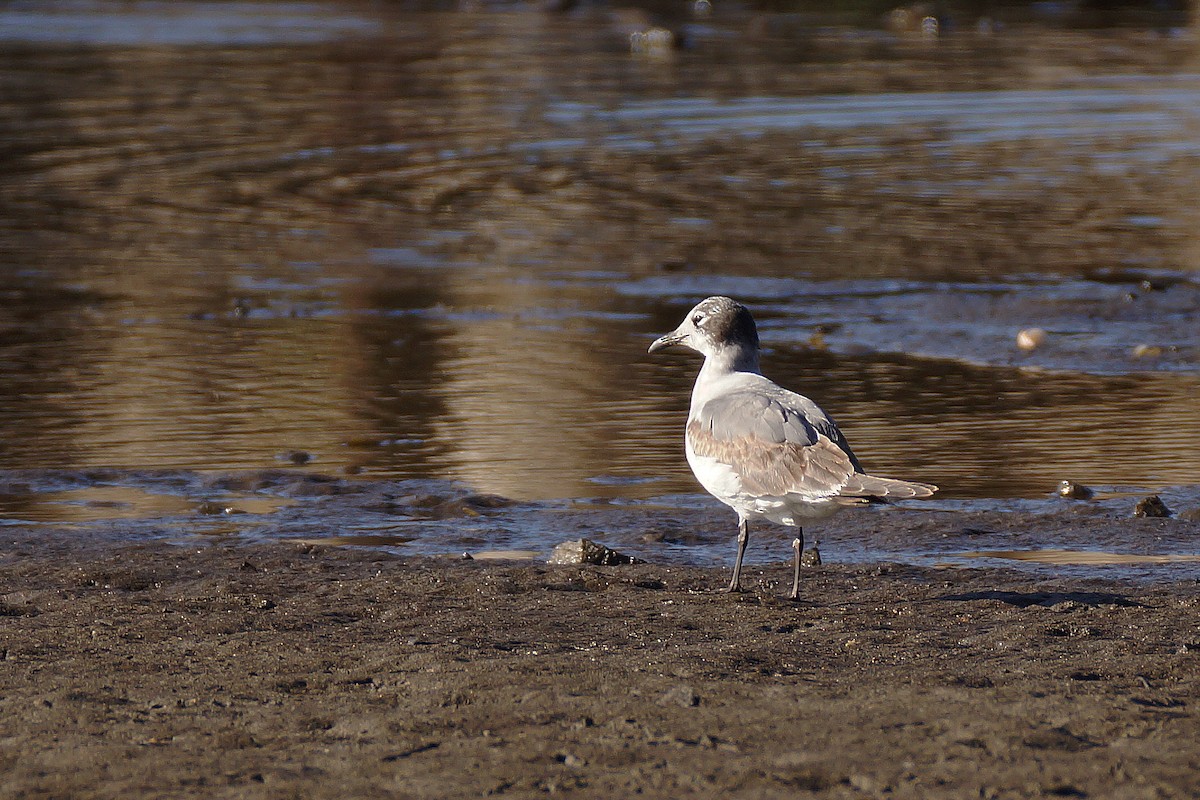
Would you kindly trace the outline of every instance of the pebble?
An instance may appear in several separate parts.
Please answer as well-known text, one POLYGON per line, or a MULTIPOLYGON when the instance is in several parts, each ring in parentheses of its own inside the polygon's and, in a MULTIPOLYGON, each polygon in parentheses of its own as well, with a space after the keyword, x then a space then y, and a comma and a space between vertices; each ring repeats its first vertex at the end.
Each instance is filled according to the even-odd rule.
POLYGON ((1020 330, 1017 335, 1016 340, 1017 346, 1024 351, 1031 351, 1037 348, 1043 344, 1047 337, 1047 332, 1043 329, 1034 327, 1020 330))
POLYGON ((644 563, 639 559, 626 555, 585 538, 561 543, 555 547, 550 556, 547 563, 552 564, 590 564, 608 566, 644 563))
POLYGON ((1158 495, 1151 495, 1139 501, 1136 505, 1134 511, 1134 517, 1142 517, 1165 518, 1171 516, 1171 512, 1158 495))
POLYGON ((1155 345, 1140 344, 1134 347, 1131 355, 1135 358, 1160 358, 1163 354, 1163 347, 1155 345))
POLYGON ((1094 495, 1093 490, 1084 485, 1067 480, 1062 480, 1059 484, 1056 493, 1065 498, 1084 500, 1091 499, 1094 495))

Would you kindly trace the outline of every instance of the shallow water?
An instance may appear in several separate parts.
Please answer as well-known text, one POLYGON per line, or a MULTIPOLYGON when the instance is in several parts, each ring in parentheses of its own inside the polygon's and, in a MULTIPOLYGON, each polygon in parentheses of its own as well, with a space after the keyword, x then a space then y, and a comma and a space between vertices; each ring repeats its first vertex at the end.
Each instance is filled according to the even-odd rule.
MULTIPOLYGON (((508 9, 449 13, 334 4, 125 4, 120 14, 94 3, 69 3, 0 12, 0 203, 0 468, 19 489, 0 498, 0 517, 34 520, 172 519, 206 501, 203 482, 162 506, 138 496, 146 470, 187 484, 276 467, 370 481, 454 481, 476 492, 561 505, 593 500, 707 509, 682 459, 681 426, 697 362, 683 355, 647 356, 644 347, 703 295, 726 292, 752 304, 761 327, 768 375, 817 399, 836 416, 871 471, 939 483, 942 498, 983 508, 1046 497, 1061 478, 1142 492, 1170 490, 1187 509, 1200 482, 1200 273, 1196 272, 1200 113, 1195 31, 1160 24, 1084 30, 1036 19, 963 20, 938 39, 887 30, 880 22, 738 12, 666 21, 687 35, 688 47, 648 56, 630 52, 629 35, 651 24, 638 15, 595 8, 564 14, 508 9), (82 481, 55 495, 62 471, 92 476, 103 470, 99 497, 82 481), (1018 330, 1044 328, 1046 340, 1030 353, 1015 347, 1018 330)), ((480 528, 474 548, 553 544, 564 530, 527 514, 502 535, 480 528)), ((196 514, 197 526, 243 534, 288 535, 274 514, 196 514)), ((410 537, 386 516, 368 536, 410 537)))

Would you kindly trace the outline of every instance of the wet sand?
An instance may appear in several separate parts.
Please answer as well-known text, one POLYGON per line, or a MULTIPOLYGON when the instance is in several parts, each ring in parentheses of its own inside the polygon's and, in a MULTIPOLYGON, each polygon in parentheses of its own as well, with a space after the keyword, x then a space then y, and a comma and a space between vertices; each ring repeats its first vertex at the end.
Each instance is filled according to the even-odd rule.
MULTIPOLYGON (((1193 797, 1200 793, 1196 743, 1200 666, 1195 581, 1137 582, 1050 578, 1004 569, 924 568, 887 564, 809 568, 803 602, 784 601, 787 566, 752 567, 742 596, 712 593, 728 579, 725 570, 647 564, 628 567, 552 567, 536 563, 401 557, 381 550, 294 544, 87 544, 68 532, 9 527, 0 552, 0 719, 0 795, 7 797, 446 797, 494 795, 821 797, 1193 797)), ((1132 526, 1133 521, 1107 519, 1096 527, 1132 526)))

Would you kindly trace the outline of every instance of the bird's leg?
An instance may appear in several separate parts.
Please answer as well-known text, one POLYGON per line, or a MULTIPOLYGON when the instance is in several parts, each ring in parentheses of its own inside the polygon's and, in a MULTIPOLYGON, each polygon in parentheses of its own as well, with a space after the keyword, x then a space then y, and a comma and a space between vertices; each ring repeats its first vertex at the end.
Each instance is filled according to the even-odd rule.
POLYGON ((748 542, 748 520, 744 519, 739 519, 739 533, 737 539, 738 547, 731 581, 725 592, 739 592, 743 591, 741 586, 740 579, 741 568, 744 555, 748 542))
POLYGON ((797 528, 797 534, 793 541, 792 545, 794 552, 794 577, 792 590, 788 597, 793 600, 799 598, 799 593, 800 573, 802 558, 804 541, 802 528, 797 528))

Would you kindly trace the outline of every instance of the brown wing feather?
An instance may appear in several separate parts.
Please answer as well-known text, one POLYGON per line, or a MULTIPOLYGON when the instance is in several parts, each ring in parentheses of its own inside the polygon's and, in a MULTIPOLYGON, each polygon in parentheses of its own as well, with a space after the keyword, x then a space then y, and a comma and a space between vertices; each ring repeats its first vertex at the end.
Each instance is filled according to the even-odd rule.
POLYGON ((769 442, 755 436, 742 436, 719 440, 700 422, 694 420, 688 424, 687 432, 693 451, 700 456, 713 458, 732 467, 741 480, 743 490, 757 496, 783 496, 792 492, 816 498, 836 496, 855 472, 851 458, 825 435, 818 435, 816 443, 805 445, 792 442, 769 442))
POLYGON ((687 425, 687 434, 694 452, 699 456, 712 458, 733 468, 740 478, 743 490, 751 495, 781 497, 788 494, 798 494, 814 498, 827 497, 848 505, 864 503, 870 498, 890 497, 900 499, 929 497, 937 490, 936 486, 873 476, 857 472, 851 456, 823 434, 818 434, 815 443, 807 445, 790 442, 769 442, 753 435, 719 439, 700 421, 694 420, 687 425))

